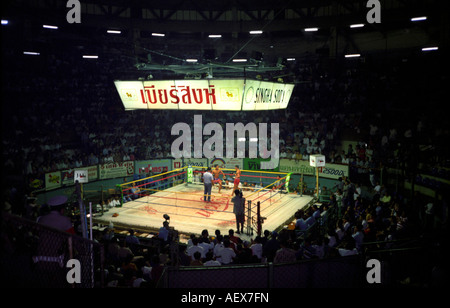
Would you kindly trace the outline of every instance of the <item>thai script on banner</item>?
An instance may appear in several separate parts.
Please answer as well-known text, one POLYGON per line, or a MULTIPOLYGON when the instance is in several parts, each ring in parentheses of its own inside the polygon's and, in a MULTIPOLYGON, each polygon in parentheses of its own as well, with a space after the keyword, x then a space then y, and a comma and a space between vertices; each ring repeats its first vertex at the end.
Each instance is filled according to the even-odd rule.
POLYGON ((208 161, 208 159, 204 158, 187 158, 181 159, 182 158, 178 159, 172 160, 173 165, 173 169, 177 169, 189 166, 193 166, 194 167, 196 166, 201 167, 205 167, 209 166, 208 161))
POLYGON ((156 160, 135 161, 135 174, 144 174, 144 175, 152 173, 155 174, 165 172, 172 170, 172 160, 170 159, 158 159, 156 160))
POLYGON ((181 103, 188 104, 196 103, 197 104, 216 104, 216 99, 214 86, 209 84, 207 88, 192 88, 189 86, 181 86, 171 85, 169 89, 159 89, 155 88, 155 85, 149 85, 143 87, 145 88, 140 90, 141 99, 142 103, 147 104, 169 104, 167 103, 177 104, 181 103))
POLYGON ((109 163, 99 165, 99 179, 107 179, 119 177, 123 177, 132 176, 134 173, 134 161, 129 161, 125 162, 109 163))
POLYGON ((209 165, 212 169, 216 163, 220 168, 233 169, 236 167, 234 166, 239 166, 240 169, 243 169, 244 164, 242 158, 212 158, 214 159, 210 159, 209 165))
POLYGON ((143 109, 169 109, 192 110, 228 110, 239 111, 285 109, 288 104, 294 88, 294 84, 288 84, 240 78, 236 79, 178 80, 164 81, 116 81, 114 82, 119 95, 126 110, 143 109))
MULTIPOLYGON (((279 172, 289 172, 298 174, 311 175, 315 175, 315 168, 310 166, 308 161, 288 159, 280 159, 279 168, 279 172)), ((340 177, 349 177, 349 169, 348 165, 338 164, 332 164, 326 163, 324 167, 318 167, 319 171, 319 177, 334 179, 338 179, 340 177)))

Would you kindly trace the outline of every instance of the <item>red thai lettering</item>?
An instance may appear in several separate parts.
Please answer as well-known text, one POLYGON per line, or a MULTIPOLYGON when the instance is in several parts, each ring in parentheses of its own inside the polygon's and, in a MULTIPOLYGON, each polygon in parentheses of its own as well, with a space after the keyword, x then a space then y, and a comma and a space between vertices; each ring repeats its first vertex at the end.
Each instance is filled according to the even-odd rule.
POLYGON ((202 91, 201 89, 193 89, 192 91, 194 99, 194 100, 197 104, 201 104, 203 100, 202 91), (198 92, 199 97, 197 97, 196 92, 198 92))
POLYGON ((210 104, 210 98, 212 98, 212 104, 216 104, 215 90, 213 85, 210 85, 210 91, 207 90, 209 89, 204 89, 206 98, 206 103, 209 104, 210 104))
POLYGON ((169 103, 168 102, 168 99, 167 90, 164 89, 164 90, 159 89, 158 91, 160 103, 165 104, 169 103), (164 98, 162 94, 162 93, 164 93, 164 98))
POLYGON ((176 90, 175 86, 171 86, 172 89, 169 91, 170 97, 174 99, 174 100, 170 101, 173 102, 171 103, 178 104, 180 100, 177 94, 177 90, 176 90))
POLYGON ((144 90, 141 89, 140 91, 142 102, 143 104, 147 104, 147 102, 144 94, 144 90))
POLYGON ((190 87, 188 86, 180 86, 185 89, 181 89, 181 92, 185 92, 184 93, 182 96, 182 102, 186 104, 191 104, 192 102, 191 103, 190 87))
POLYGON ((146 97, 144 97, 143 90, 139 90, 141 91, 141 97, 146 105, 148 100, 151 104, 156 104, 157 102, 157 97, 156 93, 155 86, 145 86, 144 89, 145 89, 146 97), (149 90, 152 89, 151 91, 149 90), (151 95, 152 94, 154 95, 151 95))

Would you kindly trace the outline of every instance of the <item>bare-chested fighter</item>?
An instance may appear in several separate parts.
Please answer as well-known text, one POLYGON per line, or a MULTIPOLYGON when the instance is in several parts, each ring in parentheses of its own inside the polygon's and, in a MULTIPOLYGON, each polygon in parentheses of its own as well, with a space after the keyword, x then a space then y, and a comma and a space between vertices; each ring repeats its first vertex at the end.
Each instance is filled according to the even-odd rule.
POLYGON ((233 188, 231 196, 232 195, 233 195, 235 190, 238 189, 239 189, 239 185, 240 181, 241 170, 240 170, 238 165, 236 165, 235 168, 236 171, 234 180, 233 185, 234 183, 234 188, 233 188))
POLYGON ((216 163, 215 166, 215 167, 212 171, 212 173, 214 177, 212 182, 213 184, 218 183, 219 185, 219 192, 218 190, 219 194, 222 188, 222 181, 219 176, 222 174, 224 179, 226 178, 225 174, 223 172, 216 163))

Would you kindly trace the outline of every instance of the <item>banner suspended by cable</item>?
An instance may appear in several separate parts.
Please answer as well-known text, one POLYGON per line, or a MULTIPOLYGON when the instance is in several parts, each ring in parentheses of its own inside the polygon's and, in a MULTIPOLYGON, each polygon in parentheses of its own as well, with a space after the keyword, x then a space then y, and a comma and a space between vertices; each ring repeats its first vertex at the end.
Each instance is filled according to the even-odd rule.
POLYGON ((294 84, 242 79, 217 79, 195 80, 143 81, 115 81, 115 85, 124 106, 125 110, 146 109, 200 110, 249 111, 254 111, 283 109, 287 108, 291 96, 294 88, 294 84))

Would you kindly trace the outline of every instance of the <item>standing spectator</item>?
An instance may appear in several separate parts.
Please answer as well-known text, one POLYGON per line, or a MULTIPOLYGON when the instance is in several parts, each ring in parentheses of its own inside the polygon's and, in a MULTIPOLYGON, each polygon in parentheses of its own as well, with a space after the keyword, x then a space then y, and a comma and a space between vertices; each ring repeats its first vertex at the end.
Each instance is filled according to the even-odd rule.
POLYGON ((159 230, 158 234, 158 238, 162 241, 162 245, 165 245, 169 243, 170 242, 169 233, 169 222, 164 220, 163 225, 159 230))
POLYGON ((234 212, 236 218, 237 234, 243 233, 243 228, 245 220, 245 200, 243 197, 242 192, 240 192, 237 188, 235 191, 235 195, 232 199, 233 205, 233 214, 234 212))

